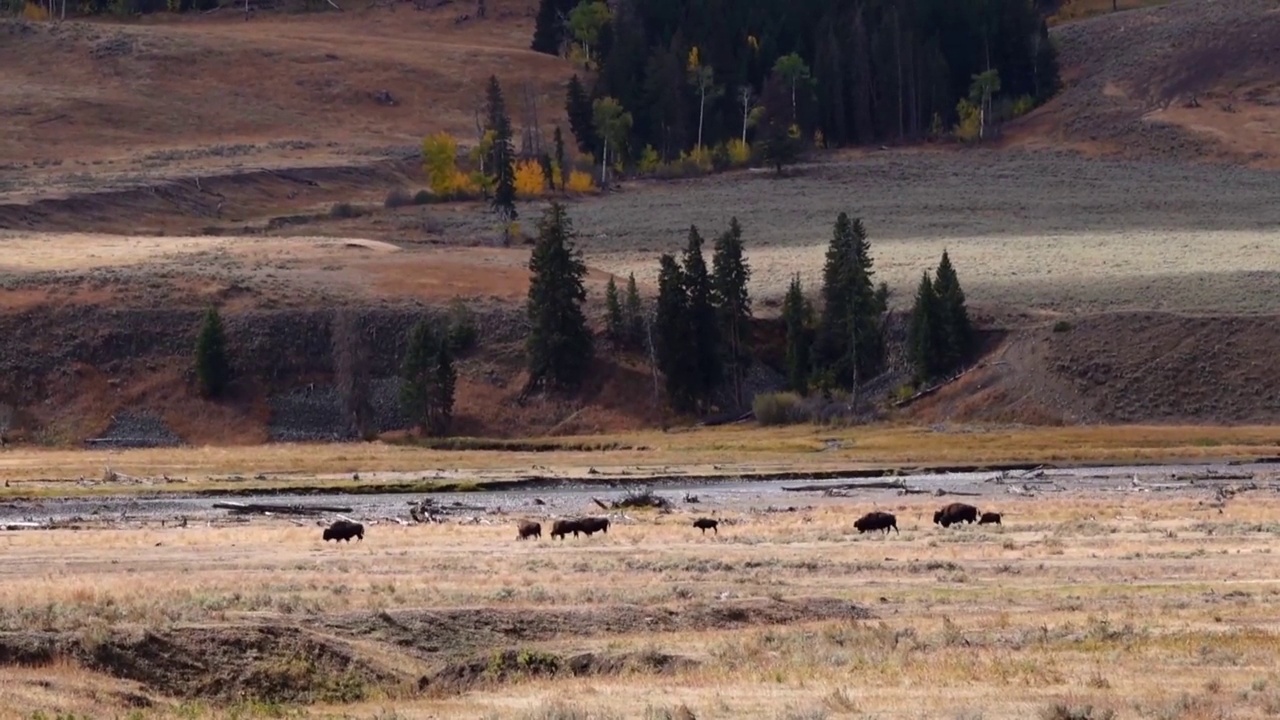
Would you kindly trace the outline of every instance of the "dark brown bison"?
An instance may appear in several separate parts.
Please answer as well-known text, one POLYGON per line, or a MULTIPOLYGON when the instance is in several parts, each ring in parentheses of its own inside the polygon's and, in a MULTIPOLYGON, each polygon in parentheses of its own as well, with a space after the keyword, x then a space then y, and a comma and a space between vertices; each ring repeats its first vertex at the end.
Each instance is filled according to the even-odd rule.
POLYGON ((983 512, 977 524, 1002 524, 1001 519, 1001 514, 996 512, 983 512))
POLYGON ((541 538, 541 527, 540 523, 532 521, 520 521, 518 524, 518 539, 522 540, 531 537, 541 538))
POLYGON ((934 513, 934 523, 946 528, 953 524, 958 524, 962 522, 972 523, 977 522, 979 515, 978 509, 971 505, 963 503, 951 503, 934 513))
POLYGON ((572 532, 576 538, 578 533, 577 520, 568 519, 562 520, 554 520, 550 534, 552 538, 558 538, 563 540, 568 533, 572 532))
POLYGON ((699 518, 693 522, 693 526, 700 529, 703 535, 706 529, 712 529, 718 536, 718 521, 710 518, 699 518))
POLYGON ((578 519, 576 529, 589 536, 596 532, 602 532, 607 534, 610 523, 609 518, 595 517, 589 517, 578 519))
POLYGON ((354 537, 363 540, 364 529, 362 524, 344 520, 337 520, 322 532, 324 541, 334 540, 335 542, 340 540, 349 542, 354 537))
POLYGON ((866 514, 857 520, 854 524, 860 534, 870 531, 877 531, 882 530, 887 534, 891 527, 896 533, 901 534, 896 525, 896 517, 890 513, 879 511, 874 511, 866 514))

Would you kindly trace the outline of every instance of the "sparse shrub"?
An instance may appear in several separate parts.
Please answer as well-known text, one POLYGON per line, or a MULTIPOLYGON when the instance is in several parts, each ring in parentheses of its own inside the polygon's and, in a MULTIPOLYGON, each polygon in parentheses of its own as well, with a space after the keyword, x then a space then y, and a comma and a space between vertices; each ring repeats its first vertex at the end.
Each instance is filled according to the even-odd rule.
POLYGON ((767 393, 756 395, 753 401, 752 406, 757 422, 763 426, 792 424, 796 422, 796 410, 800 403, 800 396, 792 392, 783 392, 781 393, 767 393))
POLYGON ((1057 333, 1070 332, 1073 328, 1072 324, 1066 320, 1058 320, 1053 327, 1053 332, 1057 333))
POLYGON ((637 164, 637 170, 642 175, 652 175, 656 173, 662 165, 660 157, 655 149, 650 145, 646 145, 641 155, 637 164))
POLYGON ((728 147, 723 143, 715 145, 711 153, 710 158, 712 169, 718 172, 724 171, 730 168, 731 164, 731 158, 728 147))
POLYGON ((979 138, 981 127, 981 116, 979 107, 967 99, 961 99, 957 105, 957 115, 959 120, 954 130, 956 137, 965 142, 975 141, 979 138))
POLYGON ((590 174, 578 170, 574 170, 570 172, 567 185, 567 192, 578 194, 593 194, 599 191, 590 174))
POLYGON ((449 314, 449 339, 453 352, 458 355, 462 355, 475 347, 478 335, 474 313, 466 303, 460 298, 455 298, 450 305, 449 314))
POLYGON ((1016 99, 1013 104, 1011 110, 1013 118, 1019 117, 1028 113, 1035 108, 1035 101, 1033 97, 1029 95, 1023 95, 1016 99))
POLYGON ((546 192, 546 177, 540 162, 533 160, 525 160, 518 163, 515 169, 514 183, 516 195, 524 199, 542 197, 546 192))
POLYGON ((27 2, 22 6, 22 18, 29 21, 44 21, 49 19, 48 12, 38 4, 27 2))
POLYGON ((423 205, 429 203, 431 200, 431 193, 424 189, 416 192, 413 196, 413 204, 418 205, 423 205))
POLYGON ((361 209, 348 202, 335 203, 330 209, 329 215, 333 219, 351 219, 359 217, 365 213, 361 209))
POLYGON ((1089 704, 1075 706, 1064 703, 1056 703, 1041 710, 1039 714, 1040 720, 1113 720, 1116 715, 1114 710, 1103 708, 1096 708, 1089 704))
POLYGON ((729 141, 727 146, 730 162, 733 167, 744 167, 750 165, 752 158, 752 149, 749 144, 739 139, 734 139, 729 141))
POLYGON ((397 188, 389 192, 384 201, 384 206, 390 209, 397 208, 409 205, 413 203, 413 199, 405 189, 397 188))

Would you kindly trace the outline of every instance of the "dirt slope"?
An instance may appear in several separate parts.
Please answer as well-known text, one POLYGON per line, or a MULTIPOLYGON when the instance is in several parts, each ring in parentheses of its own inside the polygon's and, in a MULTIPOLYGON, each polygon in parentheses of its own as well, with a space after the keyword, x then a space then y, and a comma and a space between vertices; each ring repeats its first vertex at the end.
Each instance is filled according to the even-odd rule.
POLYGON ((985 359, 986 365, 910 409, 909 416, 927 422, 946 420, 1076 424, 1110 423, 1263 424, 1280 422, 1280 393, 1274 381, 1274 358, 1280 355, 1280 316, 1198 317, 1160 313, 1108 313, 1036 325, 1014 331, 985 359))
POLYGON ((1280 9, 1273 0, 1179 0, 1160 7, 1111 13, 1054 27, 1052 34, 1059 46, 1066 89, 1045 107, 1008 128, 1009 144, 1037 148, 1070 147, 1094 154, 1114 154, 1182 160, 1213 160, 1280 168, 1280 9))

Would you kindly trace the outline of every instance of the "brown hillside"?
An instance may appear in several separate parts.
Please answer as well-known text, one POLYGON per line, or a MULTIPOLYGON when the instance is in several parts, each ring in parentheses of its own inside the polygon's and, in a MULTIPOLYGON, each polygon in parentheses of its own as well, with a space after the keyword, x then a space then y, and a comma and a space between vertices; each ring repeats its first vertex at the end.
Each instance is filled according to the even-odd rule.
POLYGON ((1066 87, 1061 95, 1008 130, 1010 145, 1041 148, 1068 146, 1092 154, 1115 154, 1183 160, 1211 159, 1273 168, 1280 167, 1280 10, 1274 0, 1178 0, 1163 6, 1104 14, 1056 26, 1051 33, 1058 43, 1066 87))
POLYGON ((1108 313, 1086 316, 1059 324, 1045 323, 1011 332, 986 360, 986 365, 910 408, 909 416, 929 423, 945 420, 1080 424, 1107 423, 1263 424, 1280 422, 1280 388, 1274 380, 1275 357, 1280 356, 1280 316, 1197 317, 1160 313, 1108 313))

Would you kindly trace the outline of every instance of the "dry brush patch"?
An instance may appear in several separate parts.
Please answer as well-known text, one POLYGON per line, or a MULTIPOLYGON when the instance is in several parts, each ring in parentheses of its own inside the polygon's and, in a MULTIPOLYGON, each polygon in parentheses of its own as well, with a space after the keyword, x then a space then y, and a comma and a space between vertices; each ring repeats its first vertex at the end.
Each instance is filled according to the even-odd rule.
MULTIPOLYGON (((282 697, 321 703, 299 709, 366 716, 391 703, 403 717, 457 714, 503 717, 561 717, 574 707, 611 717, 662 717, 684 703, 700 717, 879 716, 910 706, 930 717, 959 712, 991 718, 1021 718, 1088 705, 1126 717, 1238 717, 1263 717, 1280 705, 1274 661, 1280 642, 1275 615, 1279 501, 1258 491, 1221 504, 1197 495, 1097 494, 979 502, 1005 513, 1004 525, 938 528, 930 522, 936 499, 894 498, 874 504, 899 515, 900 536, 857 535, 851 521, 873 503, 846 499, 794 514, 727 513, 719 535, 700 536, 687 514, 639 514, 592 538, 517 542, 512 526, 373 526, 363 543, 335 547, 321 543, 318 529, 265 520, 234 528, 5 533, 0 539, 7 561, 0 569, 0 628, 7 639, 41 634, 122 652, 166 647, 175 659, 195 640, 222 649, 234 633, 261 638, 252 658, 220 653, 226 678, 254 691, 259 677, 321 688, 282 697), (310 647, 322 637, 324 649, 303 667, 271 654, 310 647)), ((106 682, 64 662, 53 685, 35 693, 21 670, 6 666, 0 701, 25 710, 83 707, 85 688, 106 682)), ((176 671, 103 686, 148 695, 156 717, 180 712, 167 695, 209 691, 175 683, 176 671)), ((204 698, 200 715, 226 712, 225 699, 204 698)), ((71 655, 107 674, 122 673, 123 662, 95 665, 83 655, 71 655)))

